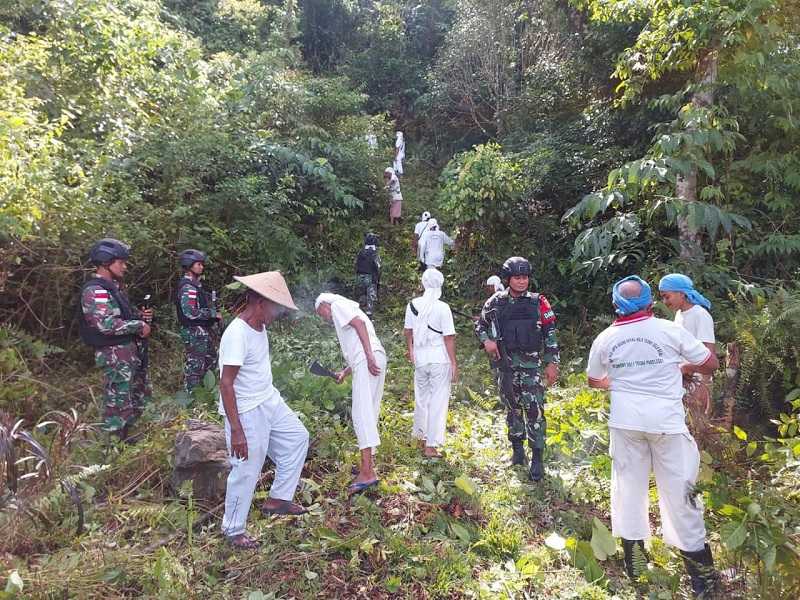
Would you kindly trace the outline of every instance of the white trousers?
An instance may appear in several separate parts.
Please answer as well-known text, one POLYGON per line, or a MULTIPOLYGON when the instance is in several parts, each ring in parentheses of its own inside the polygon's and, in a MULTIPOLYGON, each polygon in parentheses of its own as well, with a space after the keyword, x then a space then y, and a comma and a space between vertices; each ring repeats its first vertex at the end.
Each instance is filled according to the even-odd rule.
POLYGON ((374 376, 369 373, 367 362, 364 361, 352 369, 352 405, 351 409, 353 426, 360 451, 366 448, 376 448, 380 443, 378 424, 385 379, 387 362, 386 355, 380 352, 374 352, 377 365, 382 370, 378 376, 374 376))
POLYGON ((413 436, 418 439, 425 440, 428 447, 441 447, 444 443, 445 433, 451 384, 451 367, 449 363, 444 364, 429 364, 416 366, 414 377, 415 405, 413 424, 413 436))
POLYGON ((650 535, 648 512, 649 473, 654 472, 658 491, 663 537, 665 542, 682 550, 691 552, 703 549, 706 539, 702 499, 693 492, 699 470, 699 453, 696 443, 690 434, 669 434, 649 433, 611 427, 610 432, 610 453, 612 460, 611 506, 612 535, 632 540, 648 539, 650 535))
MULTIPOLYGON (((225 503, 225 512, 222 522, 223 535, 234 536, 243 533, 255 489, 267 455, 275 464, 275 475, 269 496, 275 499, 291 501, 297 489, 308 448, 309 434, 302 422, 283 400, 263 402, 254 409, 238 414, 247 441, 248 453, 247 461, 229 456, 232 469, 228 476, 225 503)), ((231 429, 227 417, 225 423, 226 438, 229 455, 231 450, 231 429)))

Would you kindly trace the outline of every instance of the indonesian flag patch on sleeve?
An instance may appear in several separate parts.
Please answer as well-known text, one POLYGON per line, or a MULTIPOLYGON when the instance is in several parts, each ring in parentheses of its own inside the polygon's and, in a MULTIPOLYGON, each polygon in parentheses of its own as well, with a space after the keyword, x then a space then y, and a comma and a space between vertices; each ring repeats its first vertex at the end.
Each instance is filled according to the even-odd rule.
POLYGON ((554 312, 551 307, 548 300, 544 296, 540 296, 540 308, 541 320, 542 324, 550 324, 555 322, 556 318, 554 312))
POLYGON ((94 290, 93 295, 94 302, 96 311, 105 312, 109 308, 110 295, 108 291, 104 289, 100 288, 94 290))
POLYGON ((192 289, 188 289, 190 290, 187 290, 187 295, 188 301, 191 305, 195 305, 197 302, 197 290, 192 289))

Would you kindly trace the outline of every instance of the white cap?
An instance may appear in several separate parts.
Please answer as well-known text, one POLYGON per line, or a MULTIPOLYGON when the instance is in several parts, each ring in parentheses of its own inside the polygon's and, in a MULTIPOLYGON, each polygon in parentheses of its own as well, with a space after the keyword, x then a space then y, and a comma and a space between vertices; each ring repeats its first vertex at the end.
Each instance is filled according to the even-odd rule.
POLYGON ((424 211, 421 216, 421 220, 424 221, 428 221, 431 217, 431 216, 430 212, 426 211, 424 211))

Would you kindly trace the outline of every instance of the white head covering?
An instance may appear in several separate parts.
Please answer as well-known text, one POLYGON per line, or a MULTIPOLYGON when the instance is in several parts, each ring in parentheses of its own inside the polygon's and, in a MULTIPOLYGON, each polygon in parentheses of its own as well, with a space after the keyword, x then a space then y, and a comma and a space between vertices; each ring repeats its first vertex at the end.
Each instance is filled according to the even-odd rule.
POLYGON ((322 293, 318 295, 315 301, 315 310, 317 310, 321 304, 325 303, 333 305, 335 303, 345 303, 350 304, 355 306, 355 308, 359 308, 359 304, 343 296, 337 294, 329 293, 322 293))
POLYGON ((485 285, 494 287, 495 292, 503 291, 505 288, 501 281, 500 277, 496 275, 491 275, 487 280, 485 285))
POLYGON ((414 305, 418 313, 416 319, 413 330, 413 337, 415 344, 422 346, 426 344, 429 335, 433 332, 428 328, 431 315, 436 301, 440 298, 442 293, 441 288, 444 282, 444 278, 441 272, 434 268, 429 268, 422 274, 422 284, 425 289, 422 297, 414 305))
POLYGON ((395 176, 395 172, 394 168, 390 167, 386 167, 384 171, 384 174, 391 174, 389 175, 393 177, 395 176))
POLYGON ((438 228, 438 223, 436 219, 431 217, 428 221, 428 229, 432 230, 438 228))
POLYGON ((431 213, 428 211, 424 211, 421 216, 421 220, 423 221, 427 221, 431 219, 431 213))

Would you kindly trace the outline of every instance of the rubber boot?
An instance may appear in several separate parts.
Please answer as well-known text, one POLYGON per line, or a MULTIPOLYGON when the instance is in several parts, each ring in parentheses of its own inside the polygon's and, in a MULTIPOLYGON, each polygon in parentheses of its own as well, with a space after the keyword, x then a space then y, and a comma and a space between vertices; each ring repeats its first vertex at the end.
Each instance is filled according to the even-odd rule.
POLYGON ((718 575, 714 569, 713 558, 709 545, 707 543, 702 550, 693 552, 681 551, 686 569, 690 577, 693 597, 706 599, 711 597, 718 582, 718 575))
POLYGON ((512 447, 513 451, 512 455, 511 464, 512 466, 521 465, 525 465, 526 459, 523 441, 521 440, 512 440, 512 447))
POLYGON ((638 546, 647 561, 643 540, 630 540, 622 538, 623 545, 625 569, 628 576, 633 580, 637 579, 641 574, 638 569, 636 569, 634 558, 634 546, 638 546))
POLYGON ((543 450, 541 449, 533 448, 532 453, 532 458, 529 473, 530 479, 535 482, 539 481, 544 477, 543 454, 543 450))

